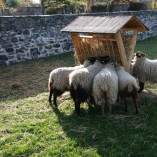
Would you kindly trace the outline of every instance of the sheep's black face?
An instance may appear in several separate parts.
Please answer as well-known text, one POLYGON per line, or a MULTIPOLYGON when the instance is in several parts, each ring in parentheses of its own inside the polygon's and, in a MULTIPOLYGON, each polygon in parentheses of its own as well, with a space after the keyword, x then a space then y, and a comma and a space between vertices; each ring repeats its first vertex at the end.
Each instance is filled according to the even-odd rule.
POLYGON ((136 57, 140 58, 145 57, 145 54, 139 51, 137 52, 136 53, 136 57))
POLYGON ((89 60, 88 61, 93 64, 95 63, 96 59, 96 57, 91 57, 87 59, 89 60))
POLYGON ((108 56, 102 56, 98 57, 98 59, 102 64, 106 64, 110 61, 110 57, 108 56))

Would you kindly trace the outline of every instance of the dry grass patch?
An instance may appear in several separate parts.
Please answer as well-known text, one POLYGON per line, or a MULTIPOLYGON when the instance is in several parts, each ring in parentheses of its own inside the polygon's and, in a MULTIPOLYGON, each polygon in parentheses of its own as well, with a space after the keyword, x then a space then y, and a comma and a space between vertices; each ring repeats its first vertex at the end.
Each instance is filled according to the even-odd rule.
POLYGON ((23 98, 37 95, 39 93, 48 91, 47 90, 47 86, 49 74, 52 70, 58 67, 65 66, 73 66, 74 64, 73 53, 69 53, 65 54, 48 58, 31 61, 20 63, 13 65, 5 67, 0 67, 0 81, 1 79, 0 86, 0 101, 10 100, 17 99, 21 99, 23 98))

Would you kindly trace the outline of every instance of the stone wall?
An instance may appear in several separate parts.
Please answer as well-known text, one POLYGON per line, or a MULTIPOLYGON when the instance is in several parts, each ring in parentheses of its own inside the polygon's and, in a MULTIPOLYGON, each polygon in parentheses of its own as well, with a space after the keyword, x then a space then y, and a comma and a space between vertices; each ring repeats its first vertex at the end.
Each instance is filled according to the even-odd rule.
MULTIPOLYGON (((0 17, 0 65, 6 65, 27 60, 36 59, 49 56, 63 53, 68 52, 73 50, 73 46, 70 35, 69 33, 60 32, 60 30, 79 15, 74 14, 70 15, 64 15, 38 16, 27 16, 5 17, 0 17)), ((93 16, 99 15, 103 16, 104 15, 134 15, 144 23, 150 30, 150 31, 143 33, 139 31, 138 38, 139 40, 143 40, 150 37, 157 35, 157 11, 140 11, 138 12, 120 12, 110 13, 88 14, 80 14, 83 15, 95 15, 93 16)))

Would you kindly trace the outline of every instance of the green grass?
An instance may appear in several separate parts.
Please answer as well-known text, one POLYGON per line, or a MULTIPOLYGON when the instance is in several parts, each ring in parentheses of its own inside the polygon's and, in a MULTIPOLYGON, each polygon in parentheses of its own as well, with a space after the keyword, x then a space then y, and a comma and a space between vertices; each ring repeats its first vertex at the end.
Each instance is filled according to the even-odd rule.
POLYGON ((148 58, 153 58, 151 59, 156 58, 157 58, 157 35, 156 37, 150 38, 146 40, 142 41, 138 41, 136 46, 135 51, 142 51, 142 52, 146 53, 148 58))
MULTIPOLYGON (((88 106, 86 103, 81 104, 81 116, 75 115, 73 102, 67 92, 58 100, 59 108, 57 109, 51 109, 48 104, 48 96, 47 83, 49 72, 53 69, 60 66, 67 66, 74 65, 73 52, 52 57, 31 61, 25 62, 5 67, 0 67, 0 78, 1 82, 0 95, 0 157, 51 157, 115 157, 157 157, 157 97, 156 84, 151 84, 149 83, 145 86, 149 93, 143 93, 139 95, 138 103, 140 107, 139 115, 135 115, 135 111, 131 100, 128 101, 128 113, 124 113, 124 107, 123 103, 116 104, 113 108, 113 114, 102 116, 99 108, 96 109, 88 106)), ((156 43, 157 37, 142 41, 137 42, 136 50, 141 50, 147 53, 152 59, 155 55, 156 43)))

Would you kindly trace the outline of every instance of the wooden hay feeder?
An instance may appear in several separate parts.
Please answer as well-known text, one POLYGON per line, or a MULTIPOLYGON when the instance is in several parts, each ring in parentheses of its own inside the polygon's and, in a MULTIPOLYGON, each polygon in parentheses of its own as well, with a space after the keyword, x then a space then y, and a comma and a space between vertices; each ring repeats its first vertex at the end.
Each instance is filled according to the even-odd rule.
POLYGON ((132 16, 98 16, 79 16, 79 17, 74 20, 74 21, 60 31, 69 32, 70 32, 74 44, 75 50, 75 56, 78 62, 82 64, 86 59, 90 57, 103 56, 108 55, 113 60, 115 64, 120 63, 124 66, 127 71, 129 71, 131 60, 133 56, 134 50, 134 48, 136 44, 137 35, 137 31, 147 31, 148 29, 143 23, 139 21, 136 17, 132 16))

